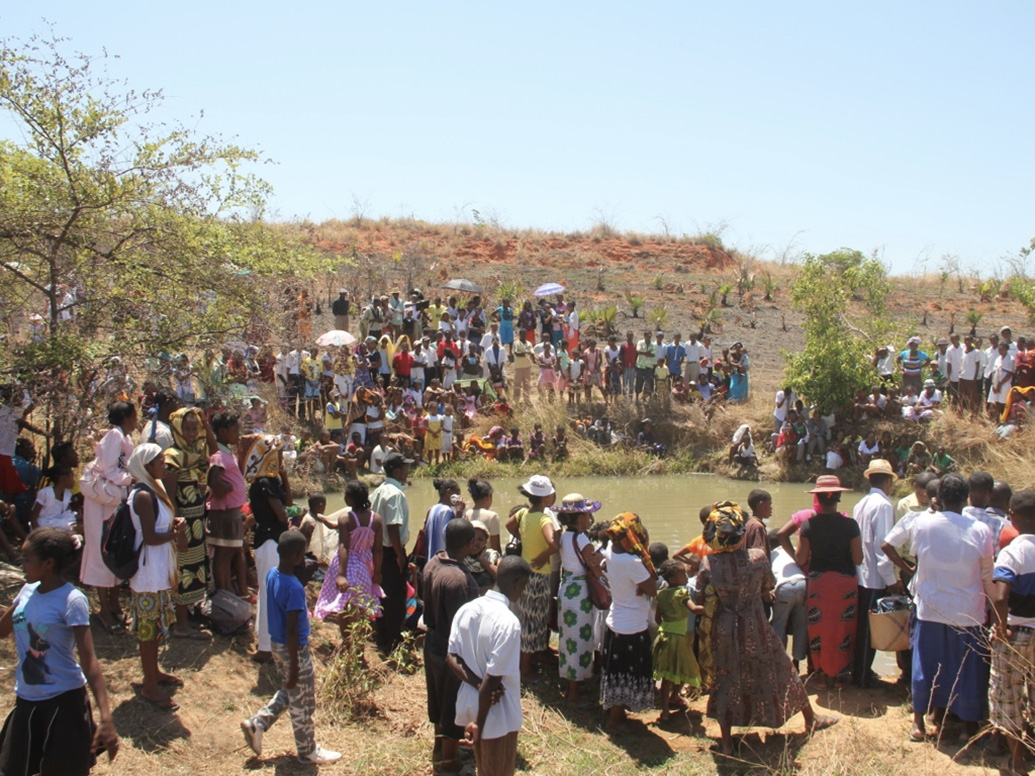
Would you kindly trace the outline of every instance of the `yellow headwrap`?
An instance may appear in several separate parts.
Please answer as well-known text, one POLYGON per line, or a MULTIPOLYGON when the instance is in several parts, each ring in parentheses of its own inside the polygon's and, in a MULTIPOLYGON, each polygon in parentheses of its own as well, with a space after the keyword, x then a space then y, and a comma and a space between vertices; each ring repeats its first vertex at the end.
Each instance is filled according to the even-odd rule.
POLYGON ((637 514, 630 512, 624 512, 614 518, 605 532, 609 539, 618 544, 627 552, 637 556, 642 562, 652 576, 657 576, 648 551, 649 536, 646 530, 637 514))
POLYGON ((260 478, 267 477, 278 477, 281 465, 280 452, 283 448, 283 442, 279 436, 269 435, 263 435, 254 440, 247 451, 245 458, 244 477, 247 482, 251 483, 260 478))
POLYGON ((743 544, 745 531, 745 518, 742 510, 736 502, 728 501, 723 501, 715 504, 704 527, 703 536, 705 540, 714 553, 731 552, 740 548, 743 544))
POLYGON ((169 424, 173 438, 173 446, 167 449, 164 454, 167 465, 177 470, 179 481, 205 482, 208 467, 207 444, 204 431, 204 423, 201 411, 196 408, 183 408, 170 413, 169 424), (192 415, 196 416, 199 432, 193 443, 187 443, 183 433, 183 426, 186 419, 192 415))

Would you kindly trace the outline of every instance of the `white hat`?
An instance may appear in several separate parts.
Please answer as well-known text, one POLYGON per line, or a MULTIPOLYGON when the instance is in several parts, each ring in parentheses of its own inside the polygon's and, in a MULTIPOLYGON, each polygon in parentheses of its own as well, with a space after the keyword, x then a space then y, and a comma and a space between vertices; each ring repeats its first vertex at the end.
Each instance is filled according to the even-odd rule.
POLYGON ((342 295, 347 295, 348 293, 347 289, 341 288, 339 290, 339 294, 342 295))
POLYGON ((544 475, 532 475, 518 490, 539 498, 547 497, 555 493, 554 487, 550 479, 544 475))

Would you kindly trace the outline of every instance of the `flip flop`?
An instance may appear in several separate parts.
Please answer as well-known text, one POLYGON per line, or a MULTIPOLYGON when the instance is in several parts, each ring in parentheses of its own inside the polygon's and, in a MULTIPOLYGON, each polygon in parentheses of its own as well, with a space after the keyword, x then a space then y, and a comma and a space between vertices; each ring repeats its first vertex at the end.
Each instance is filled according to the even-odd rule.
POLYGON ((165 697, 158 699, 152 699, 141 695, 139 697, 159 711, 170 712, 175 712, 179 710, 179 706, 171 697, 165 697))
POLYGON ((814 733, 829 728, 836 724, 839 720, 838 716, 828 715, 816 716, 809 732, 814 733))
POLYGON ((177 676, 169 675, 158 680, 158 684, 164 686, 183 687, 184 683, 183 679, 177 676))
POLYGON ((207 641, 211 638, 211 634, 205 632, 200 630, 191 629, 184 633, 179 633, 174 628, 171 632, 173 637, 183 639, 203 641, 207 641))
POLYGON ((926 739, 926 733, 919 730, 913 727, 909 734, 909 741, 916 743, 923 743, 926 739))

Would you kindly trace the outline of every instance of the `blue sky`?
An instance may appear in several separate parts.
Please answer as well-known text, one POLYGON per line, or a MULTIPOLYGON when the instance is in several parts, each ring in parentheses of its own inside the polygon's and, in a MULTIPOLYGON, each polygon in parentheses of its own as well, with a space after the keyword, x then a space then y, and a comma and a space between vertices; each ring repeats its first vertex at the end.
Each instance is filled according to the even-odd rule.
POLYGON ((681 234, 721 230, 726 244, 768 255, 849 247, 878 252, 898 272, 936 272, 945 254, 985 272, 1035 236, 1032 151, 1035 4, 1029 2, 719 3, 526 2, 522 3, 207 3, 145 4, 100 0, 93 2, 8 3, 0 13, 0 35, 22 37, 45 30, 44 17, 79 50, 120 54, 109 68, 137 88, 160 87, 167 97, 162 113, 261 150, 276 163, 259 171, 275 186, 272 211, 278 218, 349 218, 356 205, 367 215, 413 216, 431 221, 470 220, 472 208, 509 226, 564 230, 588 229, 601 219, 620 229, 681 234))

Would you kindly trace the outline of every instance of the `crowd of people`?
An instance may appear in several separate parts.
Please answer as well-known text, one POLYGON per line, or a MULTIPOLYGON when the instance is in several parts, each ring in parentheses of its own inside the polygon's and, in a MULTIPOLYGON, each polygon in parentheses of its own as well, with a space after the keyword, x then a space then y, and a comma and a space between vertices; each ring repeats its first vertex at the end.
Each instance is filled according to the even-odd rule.
MULTIPOLYGON (((76 445, 51 439, 45 472, 36 467, 35 441, 51 436, 31 422, 32 398, 17 385, 4 385, 0 415, 0 547, 25 569, 26 585, 0 620, 0 635, 14 634, 19 654, 15 707, 0 740, 0 771, 87 773, 96 753, 119 746, 90 628, 90 605, 79 587, 95 591, 97 625, 115 638, 129 631, 137 640, 141 663, 140 697, 162 713, 176 713, 180 677, 162 670, 160 644, 167 638, 210 640, 205 607, 220 593, 253 608, 254 661, 277 663, 283 687, 264 708, 240 724, 249 748, 261 757, 263 733, 288 709, 301 761, 331 763, 340 756, 315 742, 316 680, 309 644, 310 616, 336 624, 345 640, 359 621, 373 621, 377 647, 390 655, 411 628, 421 629, 436 772, 457 772, 464 740, 472 741, 479 774, 512 773, 521 721, 520 686, 540 679, 557 633, 557 675, 573 705, 597 673, 606 729, 629 732, 628 715, 659 707, 661 725, 700 694, 720 728, 720 751, 733 752, 733 726, 779 727, 800 710, 810 733, 837 721, 813 711, 805 687, 874 686, 868 613, 887 596, 904 596, 916 606, 909 651, 898 656, 916 714, 910 737, 918 742, 958 722, 968 736, 987 718, 1006 737, 1013 769, 1021 770, 1035 622, 1027 596, 1035 568, 1028 537, 1035 531, 1035 497, 977 471, 965 480, 946 451, 901 433, 876 435, 866 424, 882 418, 925 424, 945 401, 996 417, 1003 428, 1026 423, 1035 351, 1004 327, 986 353, 953 335, 927 357, 915 337, 897 357, 888 347, 874 353, 875 387, 826 417, 783 387, 776 396, 768 449, 799 461, 824 460, 811 509, 795 513, 779 531, 767 531, 773 498, 758 488, 744 507, 727 501, 702 506, 700 534, 669 556, 632 511, 595 523, 601 504, 574 492, 560 499, 549 476, 531 476, 520 489, 526 503, 503 518, 493 511, 491 483, 435 480, 439 498, 412 536, 406 484, 412 466, 472 454, 547 465, 568 456, 567 427, 533 428, 527 437, 507 422, 512 402, 530 401, 533 368, 540 401, 645 401, 743 402, 748 396, 749 359, 739 342, 714 359, 710 338, 646 331, 640 342, 583 338, 572 300, 483 309, 480 298, 426 301, 417 291, 405 302, 395 292, 362 308, 355 347, 249 347, 207 352, 196 371, 188 356, 156 355, 140 388, 119 358, 88 387, 107 403, 107 432, 92 439, 92 458, 82 467, 76 445), (346 508, 329 516, 321 493, 293 494, 291 474, 300 461, 347 475, 346 508), (839 511, 841 467, 857 464, 872 487, 850 516, 839 511), (128 526, 134 563, 129 571, 115 569, 108 538, 116 524, 128 526), (297 422, 271 433, 263 397, 264 382, 297 422), (898 477, 911 477, 915 492, 893 507, 890 495, 898 477), (60 750, 48 744, 43 719, 70 731, 60 750), (499 418, 484 436, 466 433, 479 413, 499 418), (355 477, 362 467, 384 477, 373 491, 355 477), (93 722, 87 686, 101 719, 93 722)), ((571 425, 577 435, 608 446, 626 437, 602 417, 584 416, 571 425)), ((758 462, 749 424, 734 436, 729 458, 747 467, 758 462)), ((646 417, 628 437, 629 446, 664 455, 646 417)), ((352 313, 344 290, 332 307, 338 329, 348 332, 352 313)))

